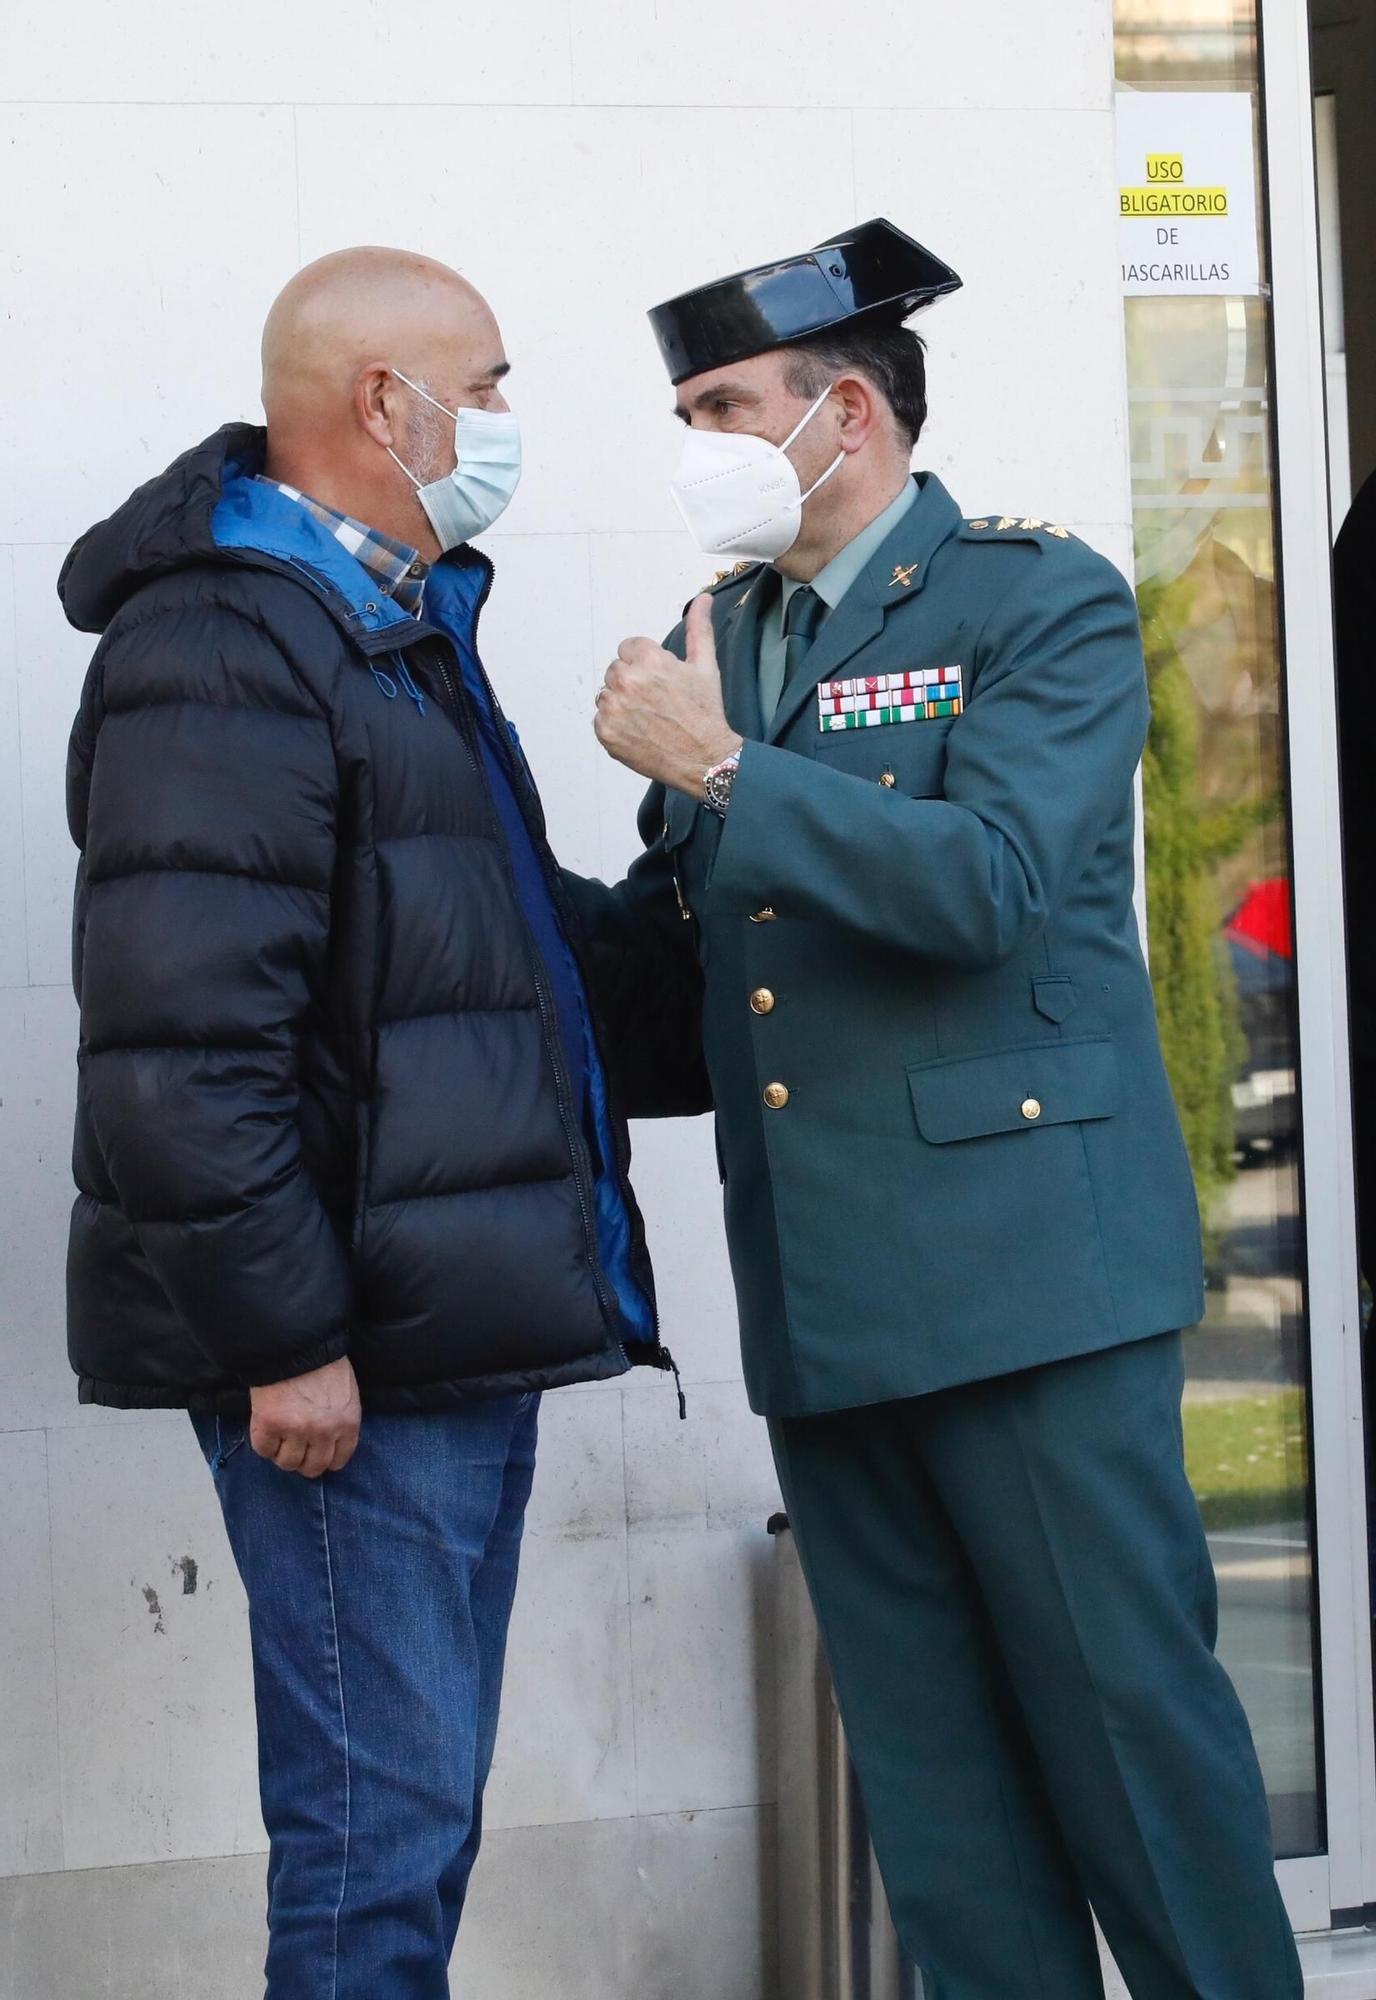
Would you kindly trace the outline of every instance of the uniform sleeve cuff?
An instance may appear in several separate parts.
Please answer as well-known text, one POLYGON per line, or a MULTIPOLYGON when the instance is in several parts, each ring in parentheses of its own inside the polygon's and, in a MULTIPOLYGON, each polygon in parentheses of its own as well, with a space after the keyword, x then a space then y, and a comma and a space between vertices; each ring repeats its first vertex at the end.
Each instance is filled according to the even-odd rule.
POLYGON ((708 883, 708 896, 715 909, 752 912, 772 902, 772 887, 767 875, 771 842, 778 834, 781 806, 805 761, 794 752, 748 739, 744 746, 708 883))

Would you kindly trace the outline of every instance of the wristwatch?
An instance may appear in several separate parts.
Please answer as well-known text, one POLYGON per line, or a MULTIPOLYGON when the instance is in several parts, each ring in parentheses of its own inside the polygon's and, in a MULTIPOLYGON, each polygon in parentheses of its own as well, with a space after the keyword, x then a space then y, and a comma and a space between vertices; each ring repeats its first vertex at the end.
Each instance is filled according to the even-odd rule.
POLYGON ((736 775, 740 765, 741 754, 738 750, 708 770, 704 775, 704 804, 720 817, 725 817, 732 795, 736 775))

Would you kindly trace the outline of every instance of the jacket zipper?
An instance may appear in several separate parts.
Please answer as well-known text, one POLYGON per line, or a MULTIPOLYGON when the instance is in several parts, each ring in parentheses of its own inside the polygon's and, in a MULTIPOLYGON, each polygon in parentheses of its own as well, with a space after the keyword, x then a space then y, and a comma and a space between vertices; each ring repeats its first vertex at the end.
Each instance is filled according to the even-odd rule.
MULTIPOLYGON (((545 838, 535 841, 537 857, 573 959, 583 977, 576 944, 577 924, 557 868, 553 866, 545 838)), ((629 1148, 612 1119, 613 1170, 630 1226, 632 1249, 646 1254, 643 1233, 635 1218, 634 1199, 629 1180, 629 1148)), ((650 1312, 654 1346, 654 1366, 673 1375, 680 1419, 687 1419, 687 1402, 680 1371, 672 1354, 662 1341, 662 1328, 657 1302, 650 1287, 638 1286, 650 1312)), ((531 807, 538 807, 538 795, 511 742, 499 726, 497 733, 510 769, 531 807)), ((605 1076, 609 1071, 587 979, 583 979, 587 1021, 595 1053, 605 1076)), ((501 724, 505 719, 475 646, 475 661, 495 719, 501 724)))
MULTIPOLYGON (((574 1180, 590 1268, 600 1305, 621 1359, 630 1366, 625 1346, 617 1331, 622 1317, 602 1267, 593 1214, 585 1182, 584 1145, 573 1116, 571 1080, 568 1073, 555 1010, 537 946, 526 923, 532 969, 546 1041, 554 1071, 560 1116, 574 1169, 574 1180)), ((495 579, 495 565, 483 557, 484 585, 473 616, 473 659, 490 706, 500 752, 525 789, 524 775, 518 772, 508 743, 502 743, 501 712, 477 648, 478 623, 495 579)), ((435 660, 447 703, 458 724, 484 786, 481 751, 465 704, 460 702, 455 683, 441 651, 435 660)), ((514 903, 525 922, 510 856, 502 842, 502 857, 514 903)), ((658 1311, 649 1300, 657 1343, 658 1311)), ((543 841, 536 840, 536 851, 544 870, 543 841)))
MULTIPOLYGON (((523 792, 527 801, 523 811, 529 824, 538 801, 531 778, 515 753, 500 705, 477 648, 478 619, 489 595, 496 572, 490 558, 483 558, 488 578, 474 614, 473 641, 474 662, 495 721, 502 754, 519 798, 523 792)), ((575 933, 568 901, 560 877, 549 856, 541 809, 534 849, 575 963, 578 957, 573 941, 575 933)), ((657 1304, 648 1292, 643 1293, 650 1312, 659 1365, 673 1374, 677 1386, 681 1413, 686 1414, 680 1375, 671 1355, 660 1339, 661 1328, 657 1304)), ((614 1167, 620 1192, 630 1221, 632 1197, 628 1176, 629 1157, 623 1157, 623 1147, 613 1127, 614 1167)), ((605 1075, 607 1068, 605 1053, 584 980, 589 1027, 596 1055, 605 1075)), ((556 1067, 562 1067, 562 1043, 556 1035, 556 1067)), ((594 1265, 601 1272, 594 1248, 594 1265)))

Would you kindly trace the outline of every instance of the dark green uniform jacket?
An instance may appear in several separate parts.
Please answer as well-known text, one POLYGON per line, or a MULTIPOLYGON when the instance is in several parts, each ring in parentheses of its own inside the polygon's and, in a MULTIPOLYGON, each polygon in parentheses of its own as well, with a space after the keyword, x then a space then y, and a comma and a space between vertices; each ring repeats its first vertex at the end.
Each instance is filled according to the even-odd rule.
POLYGON ((1134 597, 1114 567, 1059 527, 1002 517, 966 521, 934 475, 918 475, 919 498, 827 620, 766 732, 756 698, 760 618, 776 580, 756 564, 715 587, 714 623, 729 718, 748 743, 724 822, 685 796, 653 787, 640 816, 647 852, 617 889, 578 885, 592 960, 632 1116, 692 1110, 692 1051, 674 1047, 674 1022, 692 1018, 673 989, 704 983, 703 1037, 715 1106, 748 1388, 756 1410, 787 1417, 912 1396, 1192 1324, 1202 1313, 1201 1245, 1192 1178, 1162 1062, 1134 909, 1134 776, 1148 725, 1147 697, 1134 597), (934 699, 929 718, 821 726, 818 684, 959 667, 960 702, 934 699))

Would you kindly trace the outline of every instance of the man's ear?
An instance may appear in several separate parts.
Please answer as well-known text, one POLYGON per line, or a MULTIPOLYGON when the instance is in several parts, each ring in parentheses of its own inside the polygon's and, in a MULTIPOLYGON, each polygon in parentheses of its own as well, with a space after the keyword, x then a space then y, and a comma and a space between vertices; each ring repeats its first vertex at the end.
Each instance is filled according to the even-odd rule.
POLYGON ((391 370, 383 363, 366 364, 357 372, 353 387, 353 401, 356 417, 363 429, 377 442, 387 448, 396 442, 395 407, 403 390, 391 370))
POLYGON ((841 449, 849 453, 856 453, 869 441, 883 420, 884 412, 878 392, 864 376, 857 373, 844 373, 835 380, 831 395, 841 403, 842 417, 838 441, 841 449))

